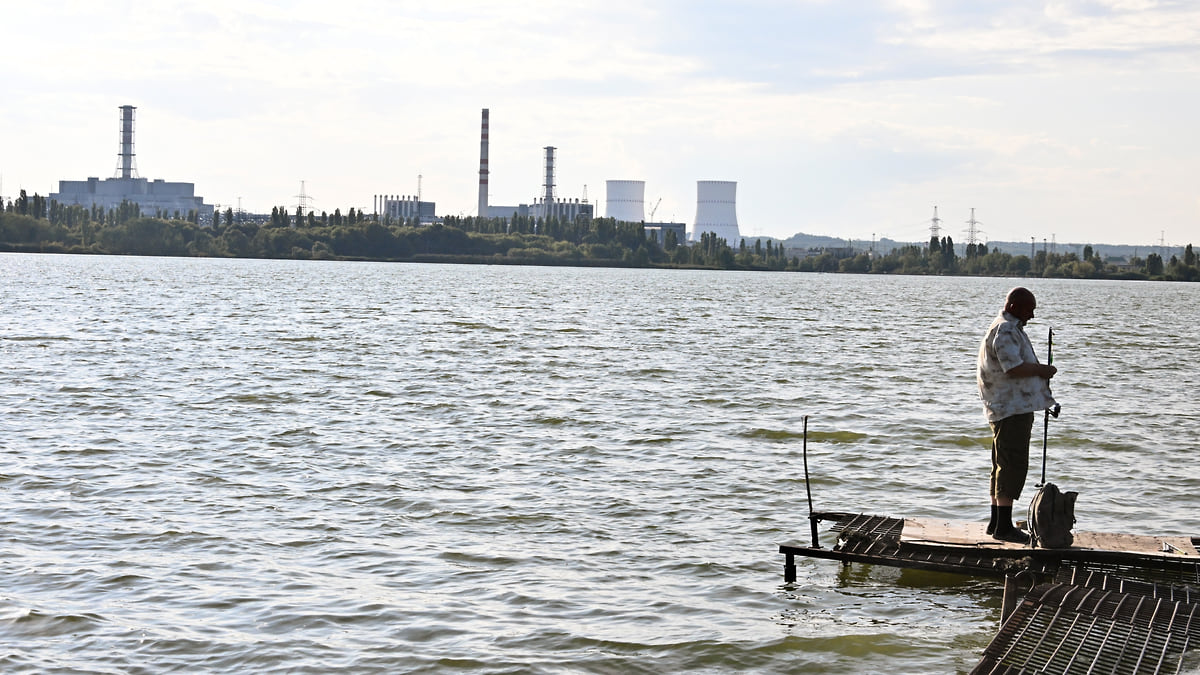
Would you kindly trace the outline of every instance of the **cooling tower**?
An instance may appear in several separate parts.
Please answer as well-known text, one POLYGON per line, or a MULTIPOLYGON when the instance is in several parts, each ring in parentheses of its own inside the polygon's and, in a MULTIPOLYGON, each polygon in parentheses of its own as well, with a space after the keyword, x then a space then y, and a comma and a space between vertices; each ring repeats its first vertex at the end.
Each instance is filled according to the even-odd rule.
POLYGON ((737 248, 741 240, 736 217, 736 181, 697 181, 697 211, 692 235, 694 241, 699 241, 704 232, 714 233, 719 238, 724 239, 729 246, 737 248))
POLYGON ((644 222, 644 192, 645 182, 634 180, 607 180, 606 185, 606 216, 619 221, 635 223, 644 222))

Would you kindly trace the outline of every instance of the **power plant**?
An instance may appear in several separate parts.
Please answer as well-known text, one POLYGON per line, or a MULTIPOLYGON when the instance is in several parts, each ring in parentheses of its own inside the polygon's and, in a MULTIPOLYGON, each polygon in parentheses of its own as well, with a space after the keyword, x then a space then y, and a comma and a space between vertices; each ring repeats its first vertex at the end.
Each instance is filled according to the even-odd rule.
MULTIPOLYGON (((482 217, 508 219, 518 217, 573 219, 580 216, 593 217, 595 208, 585 199, 561 199, 557 197, 556 160, 556 146, 544 146, 544 170, 540 196, 529 203, 523 203, 513 206, 490 205, 488 189, 490 172, 489 153, 490 111, 485 107, 482 111, 479 168, 478 216, 482 217)), ((734 247, 741 240, 736 215, 736 181, 697 181, 697 209, 691 239, 696 242, 704 232, 712 233, 734 247)), ((648 233, 656 237, 660 243, 665 243, 668 232, 674 232, 678 243, 686 243, 686 226, 681 223, 646 222, 645 205, 645 182, 640 180, 606 180, 605 216, 622 222, 643 223, 648 233)))
MULTIPOLYGON (((168 217, 195 214, 200 222, 212 222, 214 207, 194 195, 194 183, 168 182, 160 179, 148 180, 137 175, 134 148, 135 105, 119 106, 120 118, 118 163, 114 177, 101 180, 93 176, 84 181, 59 181, 59 189, 47 197, 62 204, 111 210, 126 202, 137 204, 143 215, 168 217)), ((695 219, 689 238, 686 223, 653 221, 660 199, 653 203, 647 220, 646 183, 642 180, 606 180, 605 216, 621 222, 642 223, 647 234, 663 245, 671 238, 681 244, 699 240, 702 234, 710 232, 735 247, 740 239, 736 213, 736 181, 697 180, 697 202, 695 219)), ((491 204, 489 191, 490 165, 489 151, 490 111, 483 107, 481 118, 477 216, 507 220, 515 218, 575 220, 595 217, 595 206, 587 201, 585 185, 583 199, 559 197, 557 186, 558 148, 548 145, 543 147, 543 169, 541 187, 535 198, 512 206, 491 204)), ((434 202, 422 200, 419 180, 416 195, 374 194, 374 213, 382 218, 426 224, 438 221, 434 202)))
POLYGON ((134 164, 134 133, 135 105, 120 106, 120 127, 118 163, 115 177, 101 180, 97 177, 90 177, 84 181, 59 181, 59 191, 48 194, 48 199, 67 205, 78 205, 87 208, 98 207, 106 211, 117 208, 123 201, 136 204, 143 215, 184 216, 195 210, 198 220, 211 222, 214 206, 203 203, 203 198, 194 195, 194 183, 168 182, 158 179, 151 181, 137 176, 134 164))

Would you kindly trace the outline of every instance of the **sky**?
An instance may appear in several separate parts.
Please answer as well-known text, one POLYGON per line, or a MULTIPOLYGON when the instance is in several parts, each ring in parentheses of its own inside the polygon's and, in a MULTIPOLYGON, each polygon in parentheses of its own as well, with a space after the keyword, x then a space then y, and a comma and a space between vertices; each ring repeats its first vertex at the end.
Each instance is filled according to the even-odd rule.
POLYGON ((854 240, 928 241, 935 205, 942 235, 964 244, 973 208, 979 240, 1174 246, 1200 241, 1200 4, 1188 0, 955 0, 525 0, 519 3, 472 0, 258 0, 58 1, 4 2, 0 18, 0 131, 0 196, 57 192, 59 181, 114 177, 118 164, 119 106, 136 105, 135 162, 140 177, 193 183, 206 203, 263 213, 278 205, 294 211, 302 192, 315 212, 373 208, 374 194, 416 195, 435 203, 439 215, 476 215, 481 109, 490 108, 490 204, 528 203, 542 193, 544 145, 557 147, 556 188, 559 198, 587 198, 603 216, 606 180, 644 180, 646 217, 693 224, 699 180, 737 181, 737 221, 743 236, 827 235, 854 240))

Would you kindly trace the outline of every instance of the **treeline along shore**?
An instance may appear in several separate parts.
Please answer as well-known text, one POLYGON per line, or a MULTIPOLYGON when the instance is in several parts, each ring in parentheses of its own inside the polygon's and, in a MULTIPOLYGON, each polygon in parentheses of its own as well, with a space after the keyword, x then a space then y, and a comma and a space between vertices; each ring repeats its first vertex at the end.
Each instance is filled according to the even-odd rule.
POLYGON ((440 223, 420 224, 412 220, 381 218, 351 208, 347 213, 290 213, 283 206, 273 209, 270 218, 245 218, 230 209, 215 212, 211 223, 201 224, 196 213, 144 214, 131 202, 109 210, 56 203, 24 192, 0 210, 0 251, 87 254, 462 263, 679 268, 879 274, 994 276, 1198 281, 1200 272, 1191 244, 1168 260, 1155 253, 1123 260, 1102 259, 1087 245, 1080 254, 1039 251, 1017 256, 983 244, 967 244, 960 254, 951 238, 931 238, 927 244, 905 244, 883 253, 845 248, 797 249, 771 239, 744 239, 733 243, 705 234, 698 243, 684 244, 669 230, 662 242, 642 224, 595 218, 564 221, 559 219, 447 217, 440 223))

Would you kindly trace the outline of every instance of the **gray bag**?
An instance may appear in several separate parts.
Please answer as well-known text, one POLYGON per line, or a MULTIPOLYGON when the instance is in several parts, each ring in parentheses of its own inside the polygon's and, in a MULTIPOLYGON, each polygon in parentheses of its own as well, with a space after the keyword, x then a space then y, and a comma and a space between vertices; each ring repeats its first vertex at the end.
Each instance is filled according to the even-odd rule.
POLYGON ((1078 492, 1061 492, 1054 483, 1047 483, 1037 491, 1029 505, 1028 524, 1032 539, 1031 543, 1033 547, 1048 548, 1069 548, 1073 542, 1073 535, 1071 531, 1075 523, 1074 507, 1078 492))

